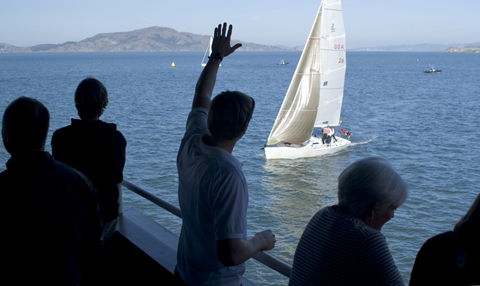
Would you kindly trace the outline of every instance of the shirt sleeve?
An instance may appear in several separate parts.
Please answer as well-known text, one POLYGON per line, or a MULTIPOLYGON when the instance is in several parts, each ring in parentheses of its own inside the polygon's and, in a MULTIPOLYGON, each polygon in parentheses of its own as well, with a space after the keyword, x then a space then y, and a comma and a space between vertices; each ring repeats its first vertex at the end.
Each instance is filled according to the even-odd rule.
POLYGON ((246 231, 246 213, 248 205, 248 192, 246 182, 242 174, 240 174, 233 168, 231 169, 224 170, 223 178, 222 182, 218 185, 218 190, 213 195, 212 199, 213 203, 214 233, 216 240, 239 238, 246 239, 245 235, 246 231))
POLYGON ((187 137, 192 134, 209 134, 207 122, 208 116, 208 110, 204 108, 200 107, 197 107, 192 109, 188 116, 186 127, 185 137, 187 137))

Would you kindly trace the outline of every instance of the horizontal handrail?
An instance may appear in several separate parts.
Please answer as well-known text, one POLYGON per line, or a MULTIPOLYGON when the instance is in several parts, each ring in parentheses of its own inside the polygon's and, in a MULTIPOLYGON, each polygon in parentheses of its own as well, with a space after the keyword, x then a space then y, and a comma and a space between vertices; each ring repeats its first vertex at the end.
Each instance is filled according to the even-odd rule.
MULTIPOLYGON (((165 201, 151 193, 137 186, 126 180, 122 180, 122 185, 137 194, 152 202, 158 206, 181 218, 182 218, 181 209, 165 201)), ((271 256, 266 253, 260 251, 253 256, 254 259, 287 277, 290 277, 292 267, 288 264, 277 259, 271 256)))
POLYGON ((139 195, 150 201, 180 218, 182 218, 181 210, 177 207, 160 198, 149 192, 137 186, 126 180, 122 180, 122 185, 139 195))

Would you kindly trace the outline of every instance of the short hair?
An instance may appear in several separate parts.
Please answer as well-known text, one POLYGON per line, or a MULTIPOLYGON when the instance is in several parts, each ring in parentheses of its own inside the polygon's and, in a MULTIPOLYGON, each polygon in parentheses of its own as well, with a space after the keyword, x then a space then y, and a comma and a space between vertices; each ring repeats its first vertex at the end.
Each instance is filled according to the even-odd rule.
POLYGON ((376 157, 370 157, 356 161, 345 169, 340 175, 338 179, 338 192, 339 206, 341 210, 360 218, 368 214, 370 206, 378 201, 379 204, 375 210, 384 211, 390 206, 398 207, 403 204, 408 196, 408 186, 393 168, 387 160, 376 157))
POLYGON ((241 134, 245 125, 251 120, 255 107, 255 103, 254 99, 247 95, 238 91, 229 91, 227 90, 217 95, 212 101, 209 108, 208 121, 208 128, 214 140, 219 141, 229 140, 233 139, 241 134))
POLYGON ((27 97, 19 97, 8 105, 3 115, 2 128, 2 134, 5 147, 9 153, 20 151, 32 151, 44 148, 48 132, 49 126, 50 115, 48 110, 42 103, 35 99, 27 97))
POLYGON ((90 119, 101 116, 108 104, 108 93, 106 88, 101 82, 94 78, 86 78, 79 84, 75 92, 75 104, 79 115, 81 119, 90 119))

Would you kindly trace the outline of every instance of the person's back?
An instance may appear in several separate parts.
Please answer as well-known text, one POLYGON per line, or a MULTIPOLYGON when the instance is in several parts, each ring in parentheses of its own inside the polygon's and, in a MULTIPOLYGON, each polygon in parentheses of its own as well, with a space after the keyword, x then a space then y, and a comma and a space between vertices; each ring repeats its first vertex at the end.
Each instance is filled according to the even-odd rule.
POLYGON ((408 195, 407 185, 389 163, 381 158, 371 157, 356 161, 345 169, 338 178, 338 205, 326 207, 317 212, 310 221, 302 235, 295 252, 289 286, 318 285, 404 285, 403 280, 396 266, 385 239, 381 232, 382 226, 393 218, 395 210, 404 203, 408 195))
POLYGON ((476 236, 476 240, 472 238, 456 236, 452 230, 435 236, 426 241, 417 255, 415 263, 411 274, 410 285, 480 285, 480 237, 476 236))
POLYGON ((96 199, 96 191, 86 177, 75 169, 54 160, 50 154, 44 151, 45 133, 42 146, 28 149, 19 145, 26 140, 35 142, 36 134, 19 134, 18 129, 31 133, 26 124, 18 123, 27 114, 34 114, 37 109, 45 111, 47 115, 32 117, 36 122, 38 118, 44 119, 42 124, 48 128, 47 111, 39 102, 26 98, 20 98, 9 106, 4 115, 2 133, 6 149, 13 155, 7 163, 7 170, 0 174, 0 182, 5 203, 2 209, 2 215, 6 218, 2 240, 2 258, 9 262, 2 266, 3 278, 9 281, 8 277, 17 284, 77 285, 89 269, 101 250, 101 222, 96 199))
POLYGON ((316 213, 307 226, 300 240, 295 253, 294 266, 289 282, 290 286, 299 285, 401 285, 403 282, 391 257, 385 238, 382 233, 365 225, 361 220, 338 210, 338 206, 331 206, 323 209, 316 213))
POLYGON ((177 267, 175 273, 175 283, 179 285, 240 285, 244 269, 244 262, 259 251, 273 249, 275 242, 274 235, 268 230, 258 233, 251 240, 246 238, 248 195, 247 183, 241 169, 242 165, 231 153, 237 141, 245 134, 254 109, 254 99, 242 93, 227 91, 221 93, 211 100, 219 65, 223 58, 233 52, 240 44, 230 47, 231 25, 227 36, 225 23, 222 32, 220 26, 216 29, 212 45, 213 52, 197 83, 192 108, 187 121, 186 131, 177 156, 177 165, 179 177, 178 197, 183 220, 177 253, 177 267))
POLYGON ((53 155, 56 159, 80 171, 90 179, 98 192, 98 200, 104 223, 114 220, 118 217, 118 204, 119 192, 118 185, 123 181, 123 171, 125 163, 126 141, 122 134, 118 131, 116 124, 106 123, 99 119, 108 103, 108 94, 106 88, 97 79, 87 78, 78 85, 75 95, 76 106, 81 120, 72 119, 72 124, 54 132, 51 143, 53 155))
POLYGON ((118 215, 118 201, 119 195, 118 184, 122 182, 123 178, 123 170, 125 162, 125 150, 126 142, 122 134, 116 130, 116 125, 104 122, 99 120, 95 121, 85 121, 72 119, 72 125, 56 130, 52 139, 52 152, 55 159, 72 167, 78 170, 88 177, 95 187, 98 192, 98 199, 103 221, 106 222, 116 219, 118 215))
POLYGON ((82 174, 70 167, 55 161, 50 154, 44 152, 14 156, 7 162, 7 170, 0 174, 0 184, 3 191, 3 199, 5 203, 2 209, 2 217, 6 218, 2 240, 2 258, 7 261, 6 265, 2 266, 4 274, 11 277, 16 284, 24 285, 28 282, 39 284, 43 281, 50 285, 75 285, 80 279, 81 267, 85 272, 101 250, 100 236, 101 228, 100 218, 97 214, 96 192, 93 191, 93 187, 82 174))
MULTIPOLYGON (((238 279, 244 272, 244 264, 228 267, 226 273, 215 273, 221 262, 217 254, 216 245, 216 239, 239 238, 246 240, 246 212, 248 205, 248 194, 246 182, 241 169, 241 164, 228 152, 220 148, 206 145, 202 141, 202 133, 195 133, 190 135, 186 133, 181 145, 177 161, 179 177, 179 203, 182 210, 183 220, 182 232, 178 250, 179 264, 182 270, 188 265, 195 265, 196 271, 190 271, 190 281, 217 283, 227 284, 238 279), (227 273, 235 273, 231 276, 227 273), (199 263, 200 257, 203 262, 199 263)), ((203 111, 197 111, 201 115, 203 111)))
POLYGON ((446 232, 433 236, 424 243, 417 255, 412 271, 410 279, 410 285, 480 285, 480 194, 478 194, 476 199, 468 211, 456 225, 453 231, 446 232))

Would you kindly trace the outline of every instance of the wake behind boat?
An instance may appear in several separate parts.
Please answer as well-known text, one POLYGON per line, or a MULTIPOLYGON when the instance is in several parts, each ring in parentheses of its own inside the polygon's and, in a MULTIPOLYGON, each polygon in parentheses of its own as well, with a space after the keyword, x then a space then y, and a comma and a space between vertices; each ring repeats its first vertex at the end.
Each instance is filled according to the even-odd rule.
MULTIPOLYGON (((320 7, 298 65, 282 105, 264 149, 266 158, 270 159, 311 157, 334 153, 346 148, 351 144, 349 140, 331 135, 329 140, 311 135, 315 127, 329 128, 340 125, 340 116, 343 98, 346 64, 345 41, 345 33, 341 2, 340 0, 323 0, 320 7)), ((351 134, 342 129, 342 133, 351 134)))

